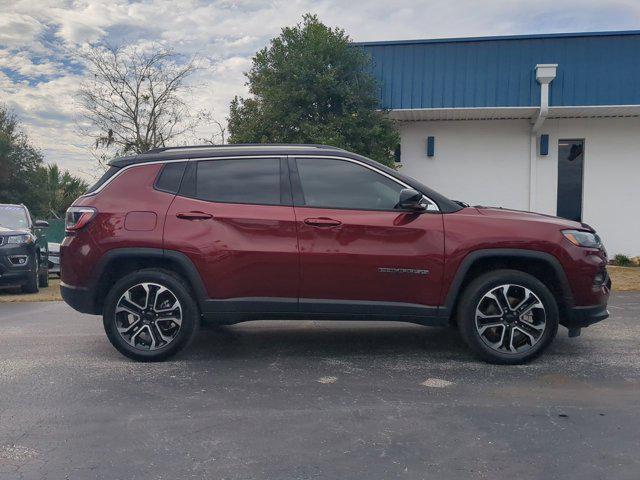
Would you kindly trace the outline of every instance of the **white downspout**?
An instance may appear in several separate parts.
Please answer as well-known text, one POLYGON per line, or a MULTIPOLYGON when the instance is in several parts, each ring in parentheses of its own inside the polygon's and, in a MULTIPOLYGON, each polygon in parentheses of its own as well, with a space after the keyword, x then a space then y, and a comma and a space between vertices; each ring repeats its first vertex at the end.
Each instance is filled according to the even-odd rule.
POLYGON ((549 84, 555 79, 556 75, 557 64, 539 64, 535 66, 536 74, 536 79, 540 85, 541 90, 540 99, 540 107, 533 120, 530 135, 530 181, 529 210, 534 212, 536 205, 537 162, 537 156, 538 133, 542 127, 548 114, 549 106, 549 84))

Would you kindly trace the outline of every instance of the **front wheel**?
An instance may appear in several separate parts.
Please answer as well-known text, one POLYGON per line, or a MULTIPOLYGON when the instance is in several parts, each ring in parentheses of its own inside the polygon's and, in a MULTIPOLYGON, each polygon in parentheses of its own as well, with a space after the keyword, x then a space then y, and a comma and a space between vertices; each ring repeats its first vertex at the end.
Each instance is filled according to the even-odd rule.
POLYGON ((39 276, 39 278, 38 283, 40 288, 47 288, 49 285, 49 274, 48 265, 45 265, 42 272, 39 276))
POLYGON ((517 364, 524 363, 539 355, 551 342, 557 333, 559 317, 557 304, 553 295, 545 285, 532 275, 517 270, 497 270, 478 277, 467 286, 460 300, 457 317, 458 328, 464 340, 473 351, 488 362, 502 364, 517 364))
POLYGON ((187 346, 197 333, 199 326, 199 309, 188 285, 182 278, 170 272, 158 269, 145 269, 130 274, 117 281, 106 297, 103 315, 103 323, 107 336, 114 347, 124 355, 139 361, 161 361, 174 355, 187 346))
POLYGON ((39 293, 39 264, 37 255, 35 255, 31 261, 33 262, 33 270, 29 273, 29 277, 26 283, 22 285, 21 290, 24 293, 39 293))

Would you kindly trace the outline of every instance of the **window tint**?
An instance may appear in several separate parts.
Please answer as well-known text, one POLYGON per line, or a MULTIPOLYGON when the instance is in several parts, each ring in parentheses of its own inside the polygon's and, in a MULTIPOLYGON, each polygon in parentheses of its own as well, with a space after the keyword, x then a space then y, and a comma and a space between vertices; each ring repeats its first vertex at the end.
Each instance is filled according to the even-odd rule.
POLYGON ((265 158, 263 159, 248 159, 203 161, 198 163, 196 183, 196 197, 205 200, 217 202, 255 204, 281 204, 280 162, 279 158, 265 158))
POLYGON ((297 166, 306 206, 334 208, 393 210, 399 201, 399 193, 404 187, 391 179, 360 165, 351 162, 339 160, 305 158, 297 160, 297 166))
POLYGON ((176 193, 180 187, 180 185, 186 164, 186 162, 177 162, 175 163, 167 163, 164 167, 156 183, 156 188, 167 192, 176 193))

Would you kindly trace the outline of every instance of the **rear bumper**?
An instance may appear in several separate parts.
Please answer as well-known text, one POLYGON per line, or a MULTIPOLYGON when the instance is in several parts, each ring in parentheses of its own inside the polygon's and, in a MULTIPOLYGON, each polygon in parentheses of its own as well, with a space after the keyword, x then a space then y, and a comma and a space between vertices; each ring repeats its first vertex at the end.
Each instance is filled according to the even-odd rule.
POLYGON ((99 314, 100 312, 95 312, 95 305, 93 299, 93 295, 91 295, 89 289, 85 288, 71 286, 61 282, 60 287, 61 295, 64 301, 70 306, 81 313, 94 314, 99 314))

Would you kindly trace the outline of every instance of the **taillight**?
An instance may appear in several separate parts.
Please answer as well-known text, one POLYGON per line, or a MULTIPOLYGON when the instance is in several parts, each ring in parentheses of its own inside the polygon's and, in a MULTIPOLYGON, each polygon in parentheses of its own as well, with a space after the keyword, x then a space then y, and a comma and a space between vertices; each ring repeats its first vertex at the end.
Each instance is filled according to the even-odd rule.
POLYGON ((89 223, 97 214, 97 209, 90 207, 71 207, 67 209, 65 219, 65 230, 68 232, 76 231, 81 229, 89 223))

